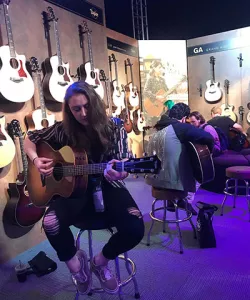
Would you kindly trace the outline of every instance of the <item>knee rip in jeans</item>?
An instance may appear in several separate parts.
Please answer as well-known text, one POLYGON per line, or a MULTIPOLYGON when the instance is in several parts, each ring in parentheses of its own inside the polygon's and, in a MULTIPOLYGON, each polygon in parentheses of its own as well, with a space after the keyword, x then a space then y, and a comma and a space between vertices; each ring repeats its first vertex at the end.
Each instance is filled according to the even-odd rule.
POLYGON ((45 215, 43 222, 43 225, 45 232, 51 235, 57 235, 59 231, 59 221, 56 216, 55 211, 50 211, 49 213, 45 215))
POLYGON ((133 207, 129 208, 128 209, 129 214, 137 216, 140 220, 142 218, 142 214, 141 213, 138 209, 139 208, 133 207))

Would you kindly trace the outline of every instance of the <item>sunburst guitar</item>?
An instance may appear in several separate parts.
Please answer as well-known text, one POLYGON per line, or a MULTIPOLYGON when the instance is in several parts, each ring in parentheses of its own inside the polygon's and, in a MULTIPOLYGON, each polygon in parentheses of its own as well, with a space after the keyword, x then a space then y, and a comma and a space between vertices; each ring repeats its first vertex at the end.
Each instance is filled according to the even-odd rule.
POLYGON ((54 100, 59 102, 63 102, 67 88, 73 83, 73 81, 70 75, 69 64, 63 62, 61 53, 59 36, 57 23, 58 19, 56 18, 52 8, 48 6, 48 12, 50 16, 49 20, 53 20, 55 37, 57 49, 57 55, 48 58, 44 61, 45 75, 43 82, 43 89, 46 100, 54 100))
POLYGON ((3 4, 3 9, 5 20, 9 46, 0 46, 0 92, 2 97, 10 101, 18 103, 25 102, 31 99, 34 93, 34 84, 32 78, 28 72, 26 68, 26 59, 24 55, 18 55, 15 50, 15 48, 11 25, 10 17, 8 11, 9 0, 1 0, 0 4, 3 4))

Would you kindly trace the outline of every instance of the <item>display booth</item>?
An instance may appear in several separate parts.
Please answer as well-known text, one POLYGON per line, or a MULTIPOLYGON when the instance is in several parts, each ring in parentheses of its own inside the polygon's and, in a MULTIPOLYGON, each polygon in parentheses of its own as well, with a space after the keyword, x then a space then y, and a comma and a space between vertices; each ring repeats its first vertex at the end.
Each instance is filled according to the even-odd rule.
POLYGON ((91 0, 91 2, 73 0, 62 6, 60 0, 20 0, 11 2, 3 1, 2 20, 0 27, 0 149, 0 213, 2 220, 0 227, 0 263, 4 262, 44 240, 45 236, 41 228, 41 220, 44 210, 33 211, 28 200, 28 192, 25 180, 27 162, 23 147, 23 141, 28 130, 35 130, 62 120, 63 99, 67 88, 73 82, 86 77, 82 71, 89 67, 89 83, 93 82, 97 92, 106 105, 108 114, 123 119, 125 128, 128 134, 128 142, 131 155, 138 157, 142 156, 154 125, 165 112, 177 102, 184 102, 190 105, 191 109, 200 111, 206 119, 210 119, 210 110, 214 105, 225 104, 225 99, 247 131, 250 118, 248 113, 250 68, 248 34, 250 29, 246 28, 186 41, 139 41, 106 28, 105 21, 103 0, 91 0), (36 218, 28 223, 19 224, 15 218, 19 201, 27 201, 23 208, 30 217, 34 213, 36 218), (217 99, 205 99, 206 83, 209 79, 219 83, 218 88, 222 95, 217 99), (224 82, 229 82, 224 90, 224 82), (90 76, 94 70, 94 79, 90 76))

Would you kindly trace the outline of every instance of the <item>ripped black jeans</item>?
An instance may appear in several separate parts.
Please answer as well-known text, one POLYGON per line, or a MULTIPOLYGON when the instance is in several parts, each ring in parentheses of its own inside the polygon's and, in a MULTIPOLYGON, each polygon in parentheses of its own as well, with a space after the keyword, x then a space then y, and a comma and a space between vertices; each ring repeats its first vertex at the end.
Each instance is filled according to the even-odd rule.
POLYGON ((114 259, 120 254, 130 250, 136 246, 142 239, 144 235, 144 224, 142 216, 135 202, 127 189, 123 188, 114 187, 109 183, 104 180, 103 187, 103 197, 105 205, 105 212, 96 214, 91 193, 87 191, 82 198, 59 198, 52 202, 46 212, 43 221, 43 228, 50 243, 57 253, 58 257, 60 261, 69 261, 76 253, 76 249, 74 241, 74 237, 69 226, 79 223, 85 219, 89 220, 92 218, 104 218, 113 224, 117 231, 109 240, 103 248, 102 252, 105 258, 110 259, 114 259))

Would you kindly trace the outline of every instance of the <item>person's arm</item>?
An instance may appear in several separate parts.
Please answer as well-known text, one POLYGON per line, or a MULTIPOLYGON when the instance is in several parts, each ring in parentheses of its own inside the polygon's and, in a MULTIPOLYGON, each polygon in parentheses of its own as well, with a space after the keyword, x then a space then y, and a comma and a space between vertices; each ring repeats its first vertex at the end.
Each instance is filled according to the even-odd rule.
POLYGON ((205 131, 211 134, 214 140, 213 154, 214 156, 218 156, 221 152, 220 142, 219 137, 215 129, 210 125, 208 125, 204 127, 204 131, 205 131))
POLYGON ((207 145, 211 153, 212 153, 214 145, 214 140, 212 135, 202 129, 198 128, 195 127, 190 124, 177 123, 173 125, 175 132, 177 136, 182 143, 186 143, 189 142, 200 144, 207 145))
POLYGON ((30 141, 29 137, 25 137, 27 138, 24 141, 24 150, 25 152, 28 156, 33 163, 34 161, 37 157, 38 157, 36 148, 36 144, 30 141))

